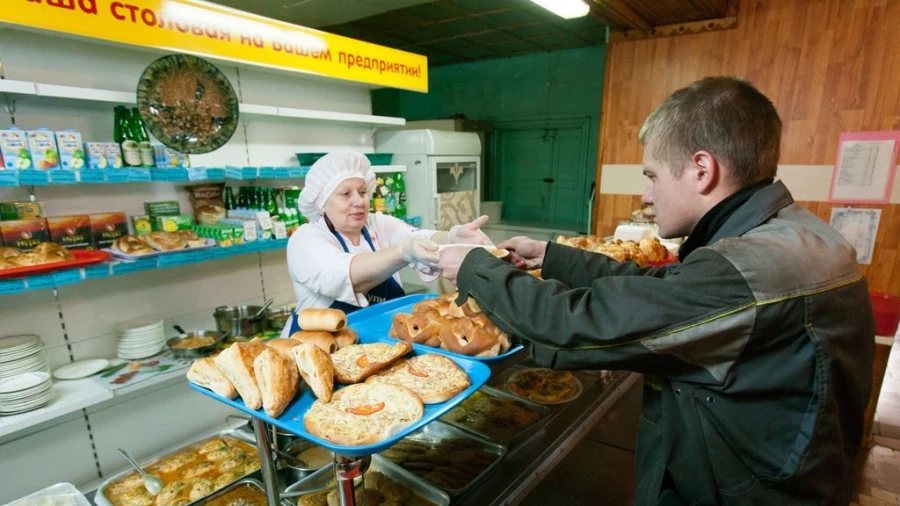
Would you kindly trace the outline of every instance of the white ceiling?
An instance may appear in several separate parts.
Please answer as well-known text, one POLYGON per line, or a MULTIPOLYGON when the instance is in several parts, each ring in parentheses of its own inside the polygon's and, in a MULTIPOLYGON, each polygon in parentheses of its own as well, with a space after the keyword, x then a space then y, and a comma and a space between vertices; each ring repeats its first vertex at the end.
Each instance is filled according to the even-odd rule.
POLYGON ((429 2, 433 0, 211 0, 212 2, 264 16, 312 28, 341 24, 399 9, 429 2))

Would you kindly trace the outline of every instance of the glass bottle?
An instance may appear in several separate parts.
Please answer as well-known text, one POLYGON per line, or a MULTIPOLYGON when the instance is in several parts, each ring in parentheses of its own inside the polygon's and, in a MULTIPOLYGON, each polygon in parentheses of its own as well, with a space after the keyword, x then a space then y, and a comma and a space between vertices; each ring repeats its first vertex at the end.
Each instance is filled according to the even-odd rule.
POLYGON ((227 211, 232 211, 236 209, 235 199, 233 193, 231 186, 226 186, 224 190, 224 206, 227 211))
POLYGON ((154 167, 154 156, 153 149, 150 143, 148 134, 143 124, 142 118, 137 108, 132 108, 131 116, 132 120, 132 127, 135 139, 138 143, 141 160, 141 165, 145 167, 154 167))
POLYGON ((393 180, 393 186, 391 190, 394 196, 395 209, 394 216, 400 219, 405 220, 407 216, 406 197, 406 192, 405 181, 402 173, 395 173, 393 180))

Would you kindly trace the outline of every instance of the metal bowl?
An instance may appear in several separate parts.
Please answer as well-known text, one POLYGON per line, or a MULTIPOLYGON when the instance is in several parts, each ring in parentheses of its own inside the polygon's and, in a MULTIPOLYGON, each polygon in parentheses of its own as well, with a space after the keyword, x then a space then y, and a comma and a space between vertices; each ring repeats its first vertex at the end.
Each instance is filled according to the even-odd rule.
POLYGON ((270 310, 265 314, 266 326, 269 330, 282 330, 294 313, 294 304, 276 309, 270 310))
POLYGON ((238 340, 251 338, 264 330, 264 319, 265 315, 255 316, 263 306, 241 305, 239 306, 221 306, 216 308, 213 316, 216 322, 217 329, 221 332, 228 334, 238 340))
POLYGON ((182 333, 175 337, 167 340, 166 344, 176 358, 201 358, 209 355, 215 352, 225 336, 225 334, 217 331, 205 330, 193 330, 182 333), (207 337, 214 339, 212 343, 204 346, 189 348, 178 348, 173 346, 192 338, 202 338, 207 337))
MULTIPOLYGON (((298 481, 320 469, 332 465, 332 460, 321 466, 311 467, 301 461, 284 458, 282 461, 282 469, 292 481, 298 481)), ((301 439, 297 439, 287 446, 282 452, 287 455, 296 456, 308 449, 318 447, 315 443, 301 439)))

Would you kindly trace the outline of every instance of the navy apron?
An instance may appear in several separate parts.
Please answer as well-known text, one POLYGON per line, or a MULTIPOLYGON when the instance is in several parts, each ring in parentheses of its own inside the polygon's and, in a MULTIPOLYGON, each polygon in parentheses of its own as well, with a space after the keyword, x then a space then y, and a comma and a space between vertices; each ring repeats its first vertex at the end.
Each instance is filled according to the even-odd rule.
MULTIPOLYGON (((392 275, 388 277, 385 281, 368 291, 364 295, 369 303, 371 305, 402 297, 406 295, 403 289, 392 275)), ((361 307, 335 300, 328 308, 343 310, 347 315, 360 309, 361 307)), ((349 253, 349 249, 341 235, 329 226, 331 232, 339 242, 344 252, 349 253)), ((363 236, 373 252, 377 251, 365 226, 362 230, 363 236)), ((291 324, 290 335, 301 330, 297 322, 296 313, 291 320, 291 324)))

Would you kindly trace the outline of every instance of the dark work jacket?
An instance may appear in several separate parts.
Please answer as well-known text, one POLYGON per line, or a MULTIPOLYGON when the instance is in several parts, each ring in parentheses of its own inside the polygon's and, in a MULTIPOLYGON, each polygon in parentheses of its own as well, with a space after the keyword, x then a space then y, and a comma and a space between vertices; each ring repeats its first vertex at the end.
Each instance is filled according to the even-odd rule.
POLYGON ((706 243, 689 253, 681 263, 655 268, 639 268, 633 263, 619 263, 604 256, 555 244, 548 246, 542 269, 543 282, 497 259, 484 250, 474 250, 464 260, 458 278, 461 297, 473 296, 498 327, 521 338, 538 364, 561 369, 621 369, 645 373, 644 393, 636 456, 638 483, 636 504, 761 505, 847 505, 851 497, 854 461, 861 444, 864 412, 871 388, 874 345, 874 324, 866 284, 857 263, 855 251, 834 229, 797 205, 781 182, 761 188, 735 211, 706 243))

